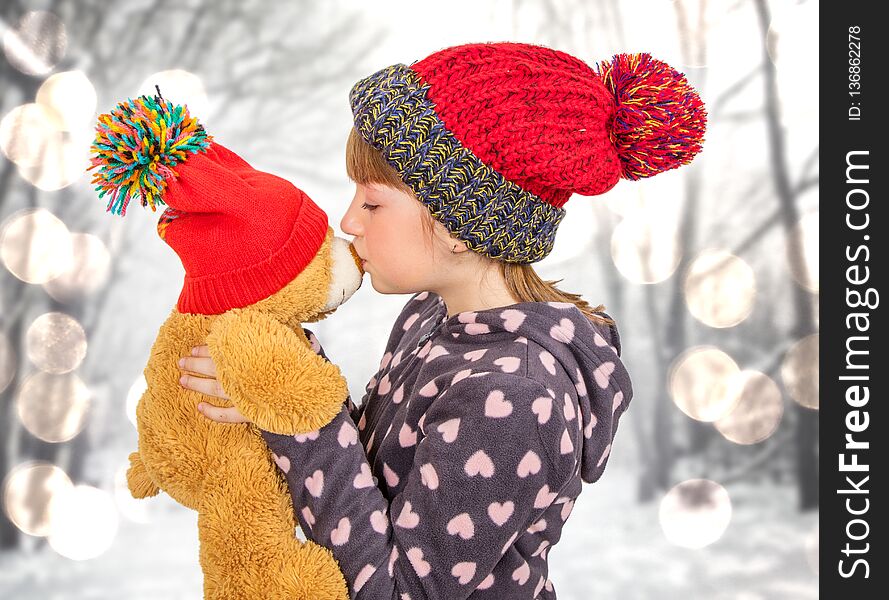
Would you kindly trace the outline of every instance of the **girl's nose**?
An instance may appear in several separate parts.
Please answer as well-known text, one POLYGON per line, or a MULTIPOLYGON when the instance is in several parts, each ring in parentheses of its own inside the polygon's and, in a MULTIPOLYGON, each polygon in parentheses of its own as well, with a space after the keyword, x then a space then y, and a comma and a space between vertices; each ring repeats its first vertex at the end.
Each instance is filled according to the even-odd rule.
POLYGON ((355 209, 355 203, 353 202, 348 209, 342 218, 340 224, 340 229, 346 234, 354 236, 360 235, 361 229, 360 220, 356 218, 355 209))
POLYGON ((356 223, 355 219, 351 215, 351 210, 346 212, 341 221, 340 225, 340 229, 346 234, 354 236, 358 236, 357 230, 356 223))

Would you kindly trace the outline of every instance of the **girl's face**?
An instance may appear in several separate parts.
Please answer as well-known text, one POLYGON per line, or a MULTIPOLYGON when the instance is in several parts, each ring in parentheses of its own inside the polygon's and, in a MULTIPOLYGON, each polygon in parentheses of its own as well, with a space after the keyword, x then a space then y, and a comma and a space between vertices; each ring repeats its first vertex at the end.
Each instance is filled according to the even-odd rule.
POLYGON ((411 195, 385 185, 372 184, 356 184, 355 195, 340 224, 343 233, 354 236, 353 244, 360 257, 365 260, 364 268, 370 277, 373 288, 382 294, 408 294, 427 290, 434 291, 447 274, 450 252, 446 254, 442 251, 449 241, 449 235, 442 225, 435 223, 435 239, 431 241, 422 224, 423 212, 428 210, 411 195))

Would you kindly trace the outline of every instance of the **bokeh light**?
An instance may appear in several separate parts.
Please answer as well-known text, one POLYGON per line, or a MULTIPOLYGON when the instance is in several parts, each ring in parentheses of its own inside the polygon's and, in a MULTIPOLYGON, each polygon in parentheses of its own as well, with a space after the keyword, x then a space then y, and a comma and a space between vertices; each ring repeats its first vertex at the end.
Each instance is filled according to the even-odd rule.
POLYGON ((137 96, 146 95, 154 96, 157 92, 155 86, 159 87, 163 98, 174 103, 186 105, 191 116, 198 118, 201 123, 206 125, 209 108, 209 101, 203 81, 197 76, 187 71, 179 69, 156 72, 145 79, 138 89, 137 96))
POLYGON ((143 524, 151 522, 152 518, 151 506, 155 506, 151 499, 138 499, 133 497, 127 485, 126 473, 129 468, 129 464, 120 467, 115 473, 114 480, 114 499, 117 506, 121 513, 130 521, 143 524))
POLYGON ((712 346, 702 346, 689 349, 683 353, 674 361, 669 370, 669 390, 674 402, 685 414, 694 419, 707 422, 716 421, 730 412, 739 400, 738 394, 732 393, 733 379, 740 371, 734 360, 724 352, 712 346))
POLYGON ((9 216, 0 227, 0 259, 4 265, 14 276, 28 283, 43 284, 71 268, 72 260, 72 242, 70 234, 65 224, 48 210, 40 208, 29 208, 18 211, 9 216))
POLYGON ((731 394, 739 396, 734 409, 714 422, 716 429, 728 440, 741 445, 748 445, 758 443, 770 437, 777 428, 783 415, 783 401, 779 386, 769 377, 763 373, 751 370, 742 370, 732 381, 731 394))
POLYGON ((27 103, 14 108, 0 120, 0 148, 4 155, 20 167, 37 167, 41 166, 47 154, 58 154, 58 147, 63 145, 63 128, 62 118, 53 107, 36 103, 27 103))
POLYGON ((77 320, 66 314, 58 312, 50 312, 39 316, 33 321, 26 334, 26 352, 29 358, 38 368, 49 373, 60 374, 72 371, 79 366, 87 352, 87 342, 85 332, 77 320))
POLYGON ((68 441, 78 434, 84 427, 91 400, 91 394, 83 382, 73 373, 58 375, 42 372, 38 372, 27 377, 19 390, 16 400, 16 409, 21 422, 31 434, 47 442, 54 443, 68 441))
POLYGON ((790 273, 794 280, 805 289, 813 293, 818 293, 820 288, 819 271, 819 212, 815 211, 802 216, 799 222, 791 231, 787 239, 785 248, 788 258, 787 262, 790 273), (804 272, 798 272, 794 265, 789 259, 791 245, 802 247, 804 272))
POLYGON ((13 347, 5 333, 0 330, 0 393, 3 392, 12 380, 15 374, 17 366, 16 354, 13 347))
POLYGON ((756 294, 755 278, 752 269, 745 261, 725 251, 710 249, 702 252, 692 261, 684 282, 684 293, 689 311, 697 319, 710 327, 723 328, 736 325, 747 317, 752 310, 756 294))
POLYGON ((83 233, 71 233, 72 249, 72 261, 69 269, 53 279, 43 284, 45 291, 56 300, 63 303, 69 303, 84 299, 89 294, 101 288, 108 280, 111 269, 111 254, 102 240, 93 234, 83 233))
POLYGON ((94 135, 93 129, 97 98, 95 88, 81 70, 54 74, 42 83, 36 94, 36 102, 18 106, 8 113, 0 123, 0 148, 9 159, 15 162, 22 177, 38 188, 47 191, 53 191, 67 187, 84 175, 89 164, 89 149, 94 135))
POLYGON ((49 505, 50 521, 49 545, 59 554, 73 560, 85 560, 97 557, 106 551, 111 546, 117 533, 119 519, 115 504, 110 494, 94 487, 83 485, 77 485, 53 496, 49 505))
POLYGON ((3 487, 3 506, 6 514, 14 525, 24 533, 34 536, 45 536, 49 534, 49 503, 54 496, 73 487, 71 480, 63 470, 49 463, 37 461, 31 461, 15 467, 6 477, 3 487))
POLYGON ((8 29, 3 35, 3 49, 9 64, 26 75, 43 75, 49 73, 64 56, 67 48, 67 35, 64 24, 55 14, 44 11, 29 11, 21 17, 15 27, 8 29))
POLYGON ((614 263, 622 275, 633 283, 650 284, 661 282, 670 277, 677 267, 681 258, 675 230, 668 223, 658 222, 655 218, 636 213, 624 219, 616 226, 612 235, 611 250, 614 263))
POLYGON ((19 166, 18 171, 24 179, 39 189, 46 191, 56 191, 64 188, 72 184, 85 175, 89 162, 89 148, 87 144, 66 141, 60 144, 49 146, 43 157, 43 162, 37 166, 19 166))
POLYGON ((819 375, 820 371, 819 352, 819 334, 816 333, 801 339, 792 346, 785 355, 781 368, 782 380, 790 395, 796 402, 805 407, 813 409, 819 409, 819 375))
POLYGON ((136 408, 142 396, 147 389, 147 382, 143 374, 140 374, 130 388, 127 395, 126 404, 126 413, 128 418, 135 428, 137 424, 136 417, 136 408))
POLYGON ((81 133, 85 132, 92 138, 93 125, 97 104, 97 93, 92 83, 82 71, 70 71, 55 74, 46 79, 39 88, 36 95, 36 103, 53 109, 58 119, 59 127, 64 131, 81 133))
POLYGON ((699 549, 713 543, 723 535, 731 520, 732 508, 728 492, 718 483, 704 479, 690 479, 678 484, 668 491, 660 503, 659 518, 663 531, 668 540, 674 544, 686 548, 699 549))

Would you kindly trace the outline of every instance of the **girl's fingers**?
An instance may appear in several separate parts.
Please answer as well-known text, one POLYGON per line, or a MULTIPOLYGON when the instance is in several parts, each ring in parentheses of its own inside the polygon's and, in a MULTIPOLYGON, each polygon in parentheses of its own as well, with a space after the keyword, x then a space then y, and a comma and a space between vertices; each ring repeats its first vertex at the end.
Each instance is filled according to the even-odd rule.
POLYGON ((208 357, 210 356, 208 348, 208 345, 204 345, 196 346, 192 348, 191 355, 201 357, 208 357))
POLYGON ((207 357, 184 357, 180 359, 179 364, 180 369, 189 371, 210 377, 216 377, 217 374, 215 364, 211 358, 207 357))
POLYGON ((223 389, 219 381, 214 378, 206 378, 198 377, 193 375, 183 374, 180 380, 180 385, 185 388, 192 390, 211 396, 226 399, 230 398, 223 389))
POLYGON ((242 415, 236 407, 223 408, 214 406, 204 402, 198 404, 198 410, 206 417, 214 421, 224 423, 240 423, 251 422, 247 418, 242 415))

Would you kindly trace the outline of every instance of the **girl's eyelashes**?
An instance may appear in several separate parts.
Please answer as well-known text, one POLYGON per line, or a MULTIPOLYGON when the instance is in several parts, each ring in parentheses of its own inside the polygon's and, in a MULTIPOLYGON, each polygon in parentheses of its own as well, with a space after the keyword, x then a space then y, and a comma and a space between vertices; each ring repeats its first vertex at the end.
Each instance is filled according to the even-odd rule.
POLYGON ((370 205, 365 202, 364 202, 361 207, 370 211, 372 211, 376 209, 378 205, 370 205))

